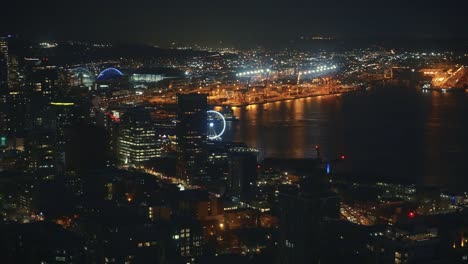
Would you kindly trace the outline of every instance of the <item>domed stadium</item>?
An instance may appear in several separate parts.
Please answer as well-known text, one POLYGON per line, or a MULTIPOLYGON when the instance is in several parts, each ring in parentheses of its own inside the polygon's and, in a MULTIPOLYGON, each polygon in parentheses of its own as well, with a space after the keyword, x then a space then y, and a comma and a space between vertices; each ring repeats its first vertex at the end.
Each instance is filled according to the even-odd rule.
POLYGON ((71 85, 74 87, 90 87, 93 85, 95 78, 94 74, 93 74, 87 69, 82 67, 78 67, 70 70, 71 85))
POLYGON ((124 76, 122 72, 115 68, 108 68, 104 70, 97 76, 97 81, 107 81, 112 80, 119 79, 124 76))

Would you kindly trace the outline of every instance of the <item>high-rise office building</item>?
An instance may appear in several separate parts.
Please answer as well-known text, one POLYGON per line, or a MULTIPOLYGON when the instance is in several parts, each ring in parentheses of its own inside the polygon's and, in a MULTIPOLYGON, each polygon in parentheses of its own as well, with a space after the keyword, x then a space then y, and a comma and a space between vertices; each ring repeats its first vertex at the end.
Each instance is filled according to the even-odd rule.
POLYGON ((179 178, 189 183, 199 182, 207 180, 206 172, 207 150, 207 94, 190 93, 192 94, 177 94, 177 118, 176 133, 178 146, 177 147, 177 164, 176 173, 179 178))
MULTIPOLYGON (((50 104, 53 99, 53 92, 57 92, 57 83, 58 77, 57 68, 54 66, 47 66, 46 63, 39 60, 31 60, 26 61, 28 74, 27 74, 24 94, 26 99, 25 112, 25 126, 27 130, 36 127, 43 127, 45 123, 45 117, 46 113, 50 108, 50 104)), ((49 124, 45 125, 49 127, 49 124)))
POLYGON ((324 191, 318 184, 314 183, 312 188, 308 183, 301 184, 301 190, 292 190, 280 191, 279 203, 280 213, 280 230, 279 228, 280 239, 279 243, 280 249, 280 263, 287 264, 323 263, 324 252, 328 249, 324 243, 328 239, 327 235, 324 231, 329 224, 339 220, 340 214, 340 199, 336 194, 324 191))
POLYGON ((24 77, 20 69, 18 58, 18 56, 12 55, 9 58, 8 79, 8 86, 10 90, 14 89, 16 91, 20 89, 24 77))
POLYGON ((255 149, 249 148, 246 146, 234 146, 229 149, 229 170, 228 179, 229 193, 235 196, 240 197, 245 197, 252 189, 256 182, 257 176, 257 159, 258 151, 255 149))
POLYGON ((171 222, 170 230, 172 234, 173 243, 175 246, 177 254, 181 256, 185 263, 190 264, 197 263, 198 258, 203 255, 203 248, 204 244, 203 237, 203 229, 200 222, 194 219, 186 218, 173 218, 171 222))
POLYGON ((0 132, 1 136, 6 136, 8 133, 8 128, 9 120, 7 112, 7 104, 6 104, 8 75, 8 42, 6 38, 0 37, 0 132))
POLYGON ((21 138, 24 137, 25 122, 26 122, 25 118, 26 112, 26 98, 24 94, 21 90, 13 89, 10 88, 6 95, 6 112, 8 120, 7 127, 9 136, 17 138, 21 138))
POLYGON ((19 64, 17 55, 11 54, 10 44, 11 38, 0 38, 0 123, 0 134, 8 138, 8 148, 21 148, 21 144, 17 144, 17 142, 23 141, 24 135, 25 111, 26 102, 24 94, 20 87, 21 74, 19 72, 19 64))
POLYGON ((41 97, 47 100, 52 100, 54 93, 59 92, 57 87, 59 80, 59 69, 53 65, 49 65, 45 62, 41 62, 40 65, 36 65, 30 68, 30 73, 27 79, 27 85, 32 96, 37 97, 41 97))
POLYGON ((155 127, 150 115, 150 111, 142 107, 132 109, 125 114, 122 120, 118 141, 119 155, 120 161, 125 165, 134 166, 138 166, 142 163, 156 157, 161 156, 161 149, 158 143, 158 139, 156 135, 155 127))
POLYGON ((107 167, 109 158, 109 140, 107 131, 103 128, 92 124, 88 124, 83 122, 78 123, 73 125, 65 130, 65 139, 66 137, 65 146, 65 167, 66 171, 74 171, 80 173, 84 173, 93 170, 98 170, 107 167))
MULTIPOLYGON (((68 129, 73 125, 76 124, 80 114, 78 109, 79 107, 77 103, 73 99, 69 98, 56 98, 58 99, 49 103, 50 113, 52 121, 52 127, 55 131, 56 143, 56 162, 58 171, 63 171, 66 163, 65 148, 67 142, 66 131, 68 129)), ((39 116, 39 118, 44 118, 43 116, 39 116)))
POLYGON ((0 37, 0 89, 3 91, 7 89, 8 77, 8 67, 9 63, 8 52, 8 39, 6 38, 0 37))
POLYGON ((28 135, 26 137, 25 143, 26 163, 28 170, 35 173, 44 179, 50 179, 54 177, 55 173, 55 134, 53 130, 45 129, 38 129, 33 131, 29 131, 28 135))
POLYGON ((23 54, 19 54, 18 46, 14 37, 9 35, 8 37, 0 37, 0 87, 4 88, 10 91, 18 91, 21 85, 24 80, 24 73, 21 68, 22 64, 22 60, 20 60, 23 54))

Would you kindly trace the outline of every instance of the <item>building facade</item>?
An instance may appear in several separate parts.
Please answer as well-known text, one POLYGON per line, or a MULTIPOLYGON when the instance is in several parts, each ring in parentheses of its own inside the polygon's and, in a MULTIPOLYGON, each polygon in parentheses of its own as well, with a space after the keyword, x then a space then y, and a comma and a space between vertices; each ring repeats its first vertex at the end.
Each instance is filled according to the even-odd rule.
POLYGON ((176 171, 177 177, 189 183, 203 181, 207 180, 206 172, 207 152, 207 94, 177 94, 177 116, 176 133, 178 146, 177 147, 177 166, 176 171))
POLYGON ((139 166, 144 162, 156 157, 161 157, 161 149, 158 143, 158 138, 156 135, 155 127, 150 115, 149 111, 143 108, 136 108, 129 111, 124 117, 121 124, 118 142, 119 146, 118 145, 119 158, 122 164, 130 166, 139 166))

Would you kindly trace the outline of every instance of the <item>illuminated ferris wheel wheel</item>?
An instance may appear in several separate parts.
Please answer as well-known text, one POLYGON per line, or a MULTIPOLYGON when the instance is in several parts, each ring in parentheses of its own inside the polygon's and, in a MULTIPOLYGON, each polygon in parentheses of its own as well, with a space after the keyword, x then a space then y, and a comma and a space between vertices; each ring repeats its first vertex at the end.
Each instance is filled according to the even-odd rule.
POLYGON ((220 137, 224 134, 226 127, 226 121, 223 115, 219 112, 213 110, 209 110, 208 112, 207 110, 207 119, 208 131, 207 135, 209 140, 219 140, 223 139, 220 137))

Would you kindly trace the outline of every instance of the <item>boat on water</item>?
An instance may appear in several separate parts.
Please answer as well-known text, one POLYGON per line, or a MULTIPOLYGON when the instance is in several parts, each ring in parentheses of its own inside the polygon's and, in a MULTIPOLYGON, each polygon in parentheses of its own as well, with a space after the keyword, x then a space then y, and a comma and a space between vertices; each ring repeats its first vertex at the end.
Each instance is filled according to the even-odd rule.
POLYGON ((221 113, 224 117, 226 121, 238 121, 238 118, 235 116, 233 111, 231 107, 227 106, 221 111, 221 113))
POLYGON ((461 92, 465 91, 465 89, 460 87, 434 87, 426 85, 423 85, 420 89, 421 91, 426 92, 432 91, 444 93, 454 93, 461 92))

